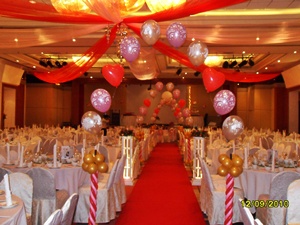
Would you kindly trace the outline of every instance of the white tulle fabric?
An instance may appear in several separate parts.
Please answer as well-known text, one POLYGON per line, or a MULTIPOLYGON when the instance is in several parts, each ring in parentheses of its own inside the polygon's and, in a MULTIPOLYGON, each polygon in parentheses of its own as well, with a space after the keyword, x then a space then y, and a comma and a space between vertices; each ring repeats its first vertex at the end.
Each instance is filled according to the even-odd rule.
POLYGON ((61 225, 72 225, 74 215, 76 207, 78 200, 79 195, 77 193, 73 193, 68 199, 63 206, 61 210, 62 210, 63 213, 63 217, 61 221, 61 225))
POLYGON ((33 195, 32 216, 32 220, 33 224, 43 224, 52 213, 57 209, 61 208, 68 198, 70 196, 66 190, 60 190, 56 191, 55 184, 54 176, 47 169, 35 167, 37 168, 32 168, 26 172, 32 178, 33 182, 33 195))
POLYGON ((299 224, 300 222, 300 215, 299 211, 300 207, 300 202, 299 198, 300 194, 300 179, 294 181, 289 185, 287 193, 287 199, 289 202, 289 206, 287 209, 286 225, 287 224, 299 224))
MULTIPOLYGON (((205 162, 201 159, 200 159, 202 171, 202 176, 200 194, 200 198, 201 208, 204 213, 208 216, 209 223, 212 225, 217 224, 224 224, 225 206, 225 197, 226 185, 223 179, 216 179, 218 178, 213 179, 210 174, 207 166, 205 162)), ((239 199, 244 197, 241 189, 234 189, 234 196, 233 219, 233 223, 240 222, 242 221, 239 208, 239 203, 240 205, 239 199)))
POLYGON ((61 209, 58 209, 54 211, 48 218, 43 225, 61 225, 61 221, 62 221, 63 214, 61 209))
MULTIPOLYGON (((98 183, 97 202, 96 223, 106 223, 112 220, 116 217, 115 199, 113 186, 116 173, 117 166, 119 162, 119 159, 117 159, 110 173, 106 183, 98 183)), ((74 223, 87 223, 88 221, 90 205, 90 201, 91 185, 83 185, 79 190, 79 197, 74 217, 74 223)))
MULTIPOLYGON (((300 174, 296 172, 288 171, 283 171, 274 176, 271 183, 270 190, 269 194, 263 194, 259 196, 258 200, 264 200, 262 201, 273 200, 282 200, 282 201, 287 199, 287 191, 289 184, 295 180, 300 179, 300 174)), ((257 208, 256 212, 256 216, 263 224, 274 225, 284 225, 286 220, 286 208, 282 207, 274 208, 265 207, 263 208, 257 208)))

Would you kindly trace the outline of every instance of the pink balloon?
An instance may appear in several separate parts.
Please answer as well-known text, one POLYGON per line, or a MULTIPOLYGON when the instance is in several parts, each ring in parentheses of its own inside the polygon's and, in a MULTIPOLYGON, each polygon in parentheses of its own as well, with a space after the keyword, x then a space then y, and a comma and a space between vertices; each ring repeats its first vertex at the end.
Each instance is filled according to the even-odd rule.
POLYGON ((103 113, 108 111, 111 105, 111 97, 109 93, 104 89, 96 89, 91 95, 90 99, 92 104, 94 108, 103 113))
POLYGON ((173 98, 174 98, 176 99, 180 97, 180 90, 178 89, 174 89, 172 93, 173 93, 173 98))
POLYGON ((152 98, 155 98, 157 94, 157 91, 152 89, 151 89, 149 93, 152 98))
POLYGON ((140 106, 139 109, 140 114, 142 115, 146 115, 147 113, 147 107, 145 106, 140 106))
POLYGON ((155 85, 155 87, 157 91, 161 91, 163 88, 163 83, 161 82, 157 82, 155 85))
POLYGON ((242 120, 240 117, 236 116, 228 116, 224 121, 222 126, 222 130, 224 135, 227 140, 232 140, 236 139, 239 135, 241 135, 244 129, 244 125, 242 120))
POLYGON ((189 117, 190 116, 190 112, 189 108, 184 108, 182 111, 182 115, 185 117, 189 117))
POLYGON ((235 107, 236 99, 234 95, 231 91, 227 90, 222 90, 218 92, 214 98, 214 101, 213 106, 216 112, 221 115, 224 115, 232 111, 233 108, 235 107))
POLYGON ((123 57, 129 62, 133 62, 134 60, 138 58, 140 51, 140 44, 136 38, 134 37, 129 36, 122 39, 120 45, 120 52, 123 57))
POLYGON ((138 116, 136 117, 136 121, 139 125, 140 124, 144 121, 144 117, 142 116, 138 116))
POLYGON ((186 28, 180 23, 175 22, 168 26, 166 33, 167 38, 169 42, 173 47, 177 48, 179 47, 185 42, 186 38, 186 28))
POLYGON ((166 84, 166 88, 168 92, 169 90, 171 92, 174 88, 174 84, 171 82, 170 82, 166 84))
POLYGON ((190 116, 186 118, 186 124, 190 126, 194 125, 193 124, 193 118, 190 116))

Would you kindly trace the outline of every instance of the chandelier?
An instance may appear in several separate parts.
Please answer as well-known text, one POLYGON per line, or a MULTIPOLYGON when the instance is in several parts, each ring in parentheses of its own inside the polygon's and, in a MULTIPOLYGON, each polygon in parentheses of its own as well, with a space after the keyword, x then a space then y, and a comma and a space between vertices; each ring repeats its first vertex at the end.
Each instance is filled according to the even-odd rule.
POLYGON ((169 9, 177 6, 182 4, 186 2, 186 0, 146 0, 146 3, 151 12, 155 13, 161 11, 169 9))
POLYGON ((90 13, 91 11, 91 10, 84 2, 84 0, 51 0, 51 2, 56 11, 62 14, 79 13, 90 13))

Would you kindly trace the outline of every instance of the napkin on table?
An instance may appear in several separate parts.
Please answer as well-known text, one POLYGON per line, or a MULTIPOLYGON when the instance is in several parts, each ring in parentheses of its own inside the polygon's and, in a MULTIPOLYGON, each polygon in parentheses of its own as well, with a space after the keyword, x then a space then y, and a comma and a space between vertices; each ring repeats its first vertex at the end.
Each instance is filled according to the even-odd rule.
POLYGON ((10 187, 8 179, 8 174, 5 174, 4 176, 4 180, 5 192, 6 202, 7 206, 8 206, 12 205, 12 201, 10 187))

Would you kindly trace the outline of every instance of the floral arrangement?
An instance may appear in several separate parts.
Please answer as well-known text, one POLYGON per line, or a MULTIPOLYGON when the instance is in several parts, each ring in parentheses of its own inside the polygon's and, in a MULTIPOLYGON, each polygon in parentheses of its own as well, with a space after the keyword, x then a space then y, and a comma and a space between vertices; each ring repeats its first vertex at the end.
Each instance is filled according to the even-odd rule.
POLYGON ((203 130, 193 129, 191 132, 191 137, 203 137, 204 138, 209 136, 207 131, 203 130))
POLYGON ((121 136, 134 136, 134 134, 133 130, 126 129, 122 129, 119 134, 121 136))

